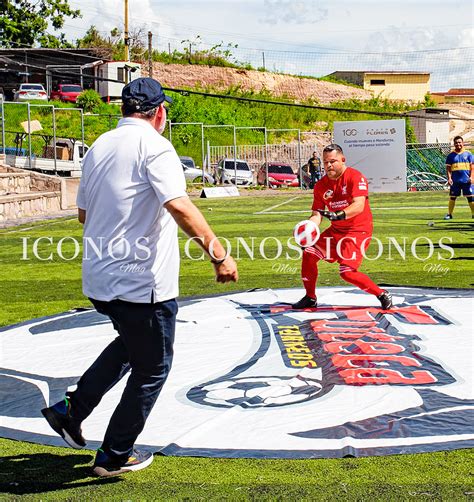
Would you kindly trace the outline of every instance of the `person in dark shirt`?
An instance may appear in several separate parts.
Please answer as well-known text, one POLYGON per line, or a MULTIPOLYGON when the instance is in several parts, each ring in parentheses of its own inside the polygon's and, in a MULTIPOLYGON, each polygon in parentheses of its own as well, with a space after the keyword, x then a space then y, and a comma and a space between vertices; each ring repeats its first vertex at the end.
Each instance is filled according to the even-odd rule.
POLYGON ((311 189, 314 188, 315 183, 321 178, 321 164, 320 160, 316 151, 314 151, 311 158, 307 162, 308 169, 308 173, 311 179, 310 186, 311 189))

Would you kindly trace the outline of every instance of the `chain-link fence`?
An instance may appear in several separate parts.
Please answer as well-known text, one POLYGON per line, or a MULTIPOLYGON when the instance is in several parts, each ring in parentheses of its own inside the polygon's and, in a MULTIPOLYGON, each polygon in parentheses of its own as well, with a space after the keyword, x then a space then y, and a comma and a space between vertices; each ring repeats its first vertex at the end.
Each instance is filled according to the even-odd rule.
POLYGON ((331 140, 331 133, 315 131, 308 132, 297 129, 270 129, 263 126, 247 126, 243 127, 227 124, 179 123, 168 122, 168 126, 165 133, 175 146, 180 156, 191 156, 194 152, 196 164, 200 164, 204 172, 212 176, 216 183, 226 182, 248 185, 247 181, 240 183, 234 165, 234 176, 223 176, 224 164, 229 163, 229 170, 232 171, 230 163, 237 160, 241 169, 247 169, 246 164, 252 175, 252 184, 268 184, 268 165, 275 164, 284 164, 289 166, 293 172, 300 180, 299 186, 303 185, 302 175, 301 171, 315 150, 321 156, 322 148, 331 140), (261 169, 265 169, 265 176, 258 176, 261 169))
POLYGON ((80 175, 82 158, 90 145, 104 132, 116 127, 119 116, 109 115, 85 114, 82 109, 57 107, 51 104, 40 104, 5 102, 0 105, 1 109, 1 141, 0 152, 5 154, 7 164, 17 167, 33 169, 51 174, 72 175, 80 175))
POLYGON ((417 144, 408 144, 406 152, 407 154, 407 182, 408 190, 413 191, 430 191, 435 190, 440 191, 448 189, 445 164, 446 156, 451 152, 451 147, 449 143, 437 143, 435 144, 423 143, 417 144))
MULTIPOLYGON (((268 166, 272 164, 287 164, 299 180, 299 187, 308 186, 305 165, 315 150, 320 158, 323 147, 332 141, 330 132, 304 131, 297 129, 271 129, 261 126, 240 127, 227 124, 204 124, 200 122, 168 123, 165 133, 175 146, 180 156, 193 157, 197 168, 202 170, 202 176, 192 177, 199 180, 240 184, 259 184, 268 185, 268 166), (246 163, 251 174, 251 182, 240 183, 243 179, 237 172, 236 160, 246 163), (234 162, 234 175, 223 176, 224 158, 234 162)), ((103 133, 116 127, 120 116, 116 115, 86 114, 79 108, 58 108, 51 104, 9 103, 5 102, 0 104, 1 113, 0 152, 5 154, 7 163, 14 166, 63 175, 80 175, 82 158, 90 145, 103 133)), ((407 173, 409 190, 442 190, 446 188, 445 159, 451 148, 449 143, 434 144, 407 144, 407 173)))

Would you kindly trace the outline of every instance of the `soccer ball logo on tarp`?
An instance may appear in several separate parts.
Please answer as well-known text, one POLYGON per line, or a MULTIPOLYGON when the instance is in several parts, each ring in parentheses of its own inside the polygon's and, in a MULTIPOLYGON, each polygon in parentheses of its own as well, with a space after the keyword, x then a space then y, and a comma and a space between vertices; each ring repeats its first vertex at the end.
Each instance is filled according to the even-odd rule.
POLYGON ((240 406, 244 408, 273 407, 294 404, 304 402, 319 396, 323 388, 322 381, 300 375, 292 377, 259 376, 228 379, 215 383, 208 384, 199 388, 192 389, 193 399, 204 404, 219 407, 227 407, 240 406))

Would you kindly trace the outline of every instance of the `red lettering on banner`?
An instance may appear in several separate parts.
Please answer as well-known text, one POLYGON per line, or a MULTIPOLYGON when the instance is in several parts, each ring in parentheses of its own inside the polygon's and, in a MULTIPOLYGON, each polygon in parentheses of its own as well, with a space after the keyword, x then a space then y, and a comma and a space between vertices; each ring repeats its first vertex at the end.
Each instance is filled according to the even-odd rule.
MULTIPOLYGON (((436 320, 432 316, 425 312, 418 306, 407 306, 398 308, 396 307, 384 312, 384 314, 398 314, 404 317, 408 323, 417 324, 438 324, 436 320)), ((348 309, 343 311, 349 320, 356 321, 372 321, 376 316, 381 314, 381 310, 378 308, 374 308, 361 309, 348 309)))
POLYGON ((344 369, 339 372, 340 375, 344 380, 346 384, 355 385, 378 384, 405 384, 412 385, 429 384, 437 382, 436 378, 428 371, 424 370, 416 370, 411 372, 412 377, 406 377, 400 372, 395 370, 379 368, 359 368, 355 369, 344 369))
POLYGON ((333 307, 318 309, 325 312, 343 313, 345 318, 333 319, 321 319, 313 320, 310 324, 314 337, 324 343, 322 347, 327 353, 332 354, 331 361, 338 373, 342 377, 346 384, 361 385, 372 384, 429 384, 437 381, 430 371, 416 370, 404 375, 398 370, 397 365, 407 367, 423 367, 421 360, 410 353, 410 335, 401 334, 387 322, 386 314, 402 316, 404 322, 427 325, 438 324, 438 320, 417 305, 413 306, 395 307, 388 312, 384 312, 377 308, 333 307))
POLYGON ((404 351, 405 349, 402 345, 390 343, 378 342, 366 342, 358 340, 357 341, 337 342, 331 342, 323 345, 323 347, 327 352, 334 353, 344 352, 347 353, 355 353, 351 350, 348 350, 348 348, 356 347, 365 354, 396 354, 404 351))
MULTIPOLYGON (((279 326, 279 340, 285 346, 286 356, 290 361, 291 366, 306 367, 315 358, 330 359, 330 366, 334 369, 327 374, 334 383, 338 382, 353 385, 423 385, 437 383, 440 377, 452 382, 452 377, 435 362, 418 354, 418 347, 411 341, 418 336, 401 332, 390 322, 394 316, 399 322, 412 325, 429 325, 450 324, 450 322, 435 313, 430 307, 415 305, 394 307, 388 311, 373 307, 321 307, 305 311, 315 313, 318 317, 329 316, 333 319, 314 319, 304 325, 305 331, 297 334, 296 326, 279 326), (335 381, 330 375, 336 376, 335 381)), ((291 307, 284 306, 271 308, 272 313, 287 311, 291 307)))
POLYGON ((318 333, 317 335, 320 340, 324 342, 331 342, 344 341, 344 339, 353 339, 368 338, 380 341, 387 342, 394 342, 397 340, 402 340, 406 337, 400 336, 393 336, 377 332, 375 333, 371 331, 368 332, 363 331, 355 333, 351 332, 341 333, 318 333))
POLYGON ((388 361, 397 363, 406 366, 413 366, 418 367, 422 365, 417 359, 408 356, 392 355, 377 355, 365 354, 367 355, 359 354, 349 355, 335 354, 331 359, 334 365, 338 368, 351 368, 366 367, 367 362, 374 362, 374 366, 378 366, 377 363, 379 361, 384 362, 388 361))
POLYGON ((384 332, 383 330, 377 327, 377 321, 373 320, 369 322, 345 321, 326 319, 322 320, 316 320, 311 322, 310 324, 314 332, 319 333, 317 332, 331 331, 329 332, 338 331, 365 331, 368 329, 372 329, 375 331, 384 332))

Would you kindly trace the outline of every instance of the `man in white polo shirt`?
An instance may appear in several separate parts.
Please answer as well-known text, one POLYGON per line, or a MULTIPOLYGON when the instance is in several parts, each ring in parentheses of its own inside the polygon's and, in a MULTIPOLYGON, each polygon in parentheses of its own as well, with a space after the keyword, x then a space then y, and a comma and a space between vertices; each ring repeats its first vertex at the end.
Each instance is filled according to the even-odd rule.
POLYGON ((73 448, 83 448, 86 444, 81 432, 81 423, 94 409, 108 390, 132 369, 120 401, 111 418, 101 447, 96 454, 93 470, 97 476, 111 476, 145 468, 153 461, 152 453, 134 450, 134 443, 142 430, 171 368, 177 306, 179 270, 178 225, 208 253, 214 266, 217 282, 226 282, 239 280, 235 262, 225 251, 200 212, 187 196, 185 180, 180 161, 171 143, 161 136, 166 124, 165 102, 171 102, 158 82, 149 78, 139 78, 125 86, 122 93, 122 118, 117 128, 100 136, 85 156, 77 201, 80 222, 84 224, 83 291, 99 312, 109 316, 118 334, 81 378, 75 391, 67 392, 64 400, 41 411, 49 424, 73 448))

